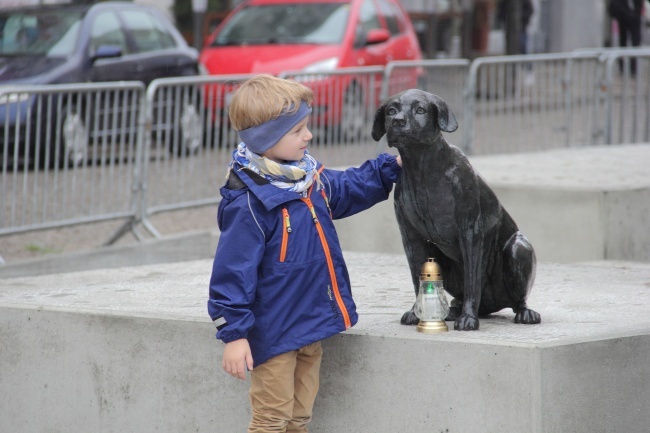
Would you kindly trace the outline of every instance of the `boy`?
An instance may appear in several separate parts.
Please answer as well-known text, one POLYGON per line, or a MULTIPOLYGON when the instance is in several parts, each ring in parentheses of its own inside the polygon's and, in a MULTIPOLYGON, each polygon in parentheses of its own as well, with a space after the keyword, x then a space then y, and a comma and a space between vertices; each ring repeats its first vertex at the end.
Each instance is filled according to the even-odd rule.
POLYGON ((226 372, 239 379, 245 379, 247 370, 251 371, 250 399, 253 413, 248 432, 306 432, 319 384, 319 371, 322 353, 320 341, 354 326, 358 318, 351 294, 349 277, 332 220, 353 215, 387 198, 401 170, 399 157, 383 154, 357 168, 339 171, 325 169, 308 154, 306 147, 313 136, 307 127, 313 91, 301 84, 267 75, 259 75, 243 83, 233 96, 229 110, 231 121, 243 141, 233 155, 218 211, 218 224, 221 231, 210 283, 208 311, 218 331, 216 336, 225 343, 222 366, 226 372))

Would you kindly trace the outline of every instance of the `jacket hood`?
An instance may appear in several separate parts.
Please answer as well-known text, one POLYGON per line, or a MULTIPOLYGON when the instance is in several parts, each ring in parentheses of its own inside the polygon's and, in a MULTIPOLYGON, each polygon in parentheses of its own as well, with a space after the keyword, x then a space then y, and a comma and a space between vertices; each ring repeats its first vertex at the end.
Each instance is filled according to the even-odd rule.
POLYGON ((266 210, 270 210, 289 201, 295 200, 300 197, 300 194, 292 191, 287 191, 279 188, 266 181, 266 183, 257 182, 250 176, 254 176, 260 179, 259 176, 247 169, 241 169, 236 173, 239 178, 247 187, 243 189, 232 190, 225 187, 220 190, 222 197, 226 200, 232 200, 247 191, 251 191, 262 203, 266 210))
POLYGON ((43 75, 50 72, 54 69, 63 64, 66 60, 65 58, 57 57, 21 56, 0 56, 0 83, 6 82, 32 84, 47 84, 38 79, 43 75))

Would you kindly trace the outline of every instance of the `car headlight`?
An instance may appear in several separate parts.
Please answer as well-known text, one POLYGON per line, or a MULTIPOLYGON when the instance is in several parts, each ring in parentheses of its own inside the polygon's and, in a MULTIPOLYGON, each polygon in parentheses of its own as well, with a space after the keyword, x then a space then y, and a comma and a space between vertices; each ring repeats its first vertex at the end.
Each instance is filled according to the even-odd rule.
POLYGON ((204 64, 199 62, 198 67, 199 75, 210 75, 210 73, 208 69, 206 68, 204 64))
POLYGON ((1 94, 0 97, 0 104, 17 103, 23 102, 28 100, 30 95, 27 93, 9 93, 7 94, 1 94))
POLYGON ((299 75, 293 79, 300 82, 315 81, 321 80, 327 78, 326 73, 335 70, 337 68, 339 61, 339 57, 334 57, 326 59, 311 64, 303 68, 301 72, 306 75, 299 75), (324 73, 326 74, 317 74, 319 73, 324 73))
POLYGON ((339 57, 334 57, 326 59, 310 64, 302 70, 307 73, 316 72, 328 72, 334 70, 338 65, 339 61, 339 57))

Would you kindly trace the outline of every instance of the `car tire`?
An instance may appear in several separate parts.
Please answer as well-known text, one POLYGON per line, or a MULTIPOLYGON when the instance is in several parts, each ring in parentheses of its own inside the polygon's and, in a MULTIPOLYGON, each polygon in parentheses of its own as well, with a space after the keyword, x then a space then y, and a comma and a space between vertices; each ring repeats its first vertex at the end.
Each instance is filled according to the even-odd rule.
MULTIPOLYGON (((203 145, 204 139, 204 127, 205 123, 201 113, 200 105, 200 101, 203 101, 202 90, 198 89, 196 97, 198 101, 192 101, 192 97, 187 100, 184 98, 184 105, 181 110, 179 117, 173 120, 173 126, 170 132, 171 136, 171 142, 169 148, 170 153, 176 156, 189 156, 197 154, 199 150, 203 145)), ((189 69, 181 72, 178 76, 185 77, 192 77, 198 75, 198 70, 193 69, 189 69)))
POLYGON ((176 132, 172 132, 172 141, 169 149, 171 153, 177 156, 188 156, 195 155, 202 146, 204 138, 203 135, 203 120, 199 111, 196 106, 191 103, 183 107, 178 120, 174 122, 175 126, 176 132))
POLYGON ((361 141, 366 124, 364 116, 363 97, 363 93, 360 86, 354 84, 349 87, 345 93, 341 111, 341 116, 339 125, 340 139, 340 143, 352 143, 361 141))
MULTIPOLYGON (((39 165, 43 168, 48 167, 53 168, 57 166, 62 168, 67 167, 73 168, 85 165, 88 159, 89 150, 88 129, 83 118, 83 110, 75 103, 63 104, 63 105, 50 137, 51 138, 49 148, 42 146, 39 165), (58 139, 55 138, 58 133, 58 139)), ((47 143, 46 136, 43 143, 47 143)))

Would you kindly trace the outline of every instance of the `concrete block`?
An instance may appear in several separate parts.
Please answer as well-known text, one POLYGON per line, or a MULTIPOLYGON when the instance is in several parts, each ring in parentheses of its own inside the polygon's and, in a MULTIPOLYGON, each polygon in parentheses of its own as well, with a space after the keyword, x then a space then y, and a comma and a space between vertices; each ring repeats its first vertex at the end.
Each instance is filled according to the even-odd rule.
MULTIPOLYGON (((650 214, 650 144, 561 149, 535 153, 481 156, 471 157, 470 161, 495 192, 504 206, 533 244, 539 261, 564 263, 597 260, 613 260, 650 261, 650 232, 647 228, 650 214)), ((361 214, 335 222, 344 250, 370 252, 403 253, 401 239, 395 218, 392 198, 361 214)))
MULTIPOLYGON (((480 331, 424 335, 399 324, 400 315, 412 305, 414 297, 404 255, 345 253, 361 320, 353 329, 325 341, 321 387, 310 432, 411 433, 452 432, 467 433, 642 432, 650 423, 647 407, 650 392, 650 264, 608 261, 574 264, 540 263, 529 305, 543 315, 541 325, 516 325, 509 309, 482 319, 480 331)), ((223 345, 214 339, 214 330, 206 312, 207 288, 211 267, 211 260, 183 262, 0 280, 0 432, 132 432, 157 431, 162 433, 183 431, 228 433, 245 431, 249 416, 246 382, 235 380, 220 369, 223 345)))

